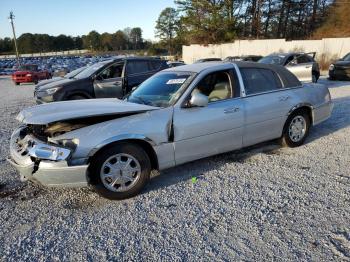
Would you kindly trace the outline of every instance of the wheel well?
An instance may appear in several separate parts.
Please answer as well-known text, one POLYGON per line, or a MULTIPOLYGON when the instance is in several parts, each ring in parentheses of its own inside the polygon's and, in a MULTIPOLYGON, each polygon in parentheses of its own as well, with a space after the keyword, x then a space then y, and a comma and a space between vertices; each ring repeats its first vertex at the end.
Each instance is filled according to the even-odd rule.
POLYGON ((290 113, 290 115, 294 114, 296 112, 302 112, 300 111, 307 113, 307 115, 308 115, 310 119, 310 123, 313 123, 313 118, 312 111, 311 107, 307 106, 302 106, 300 107, 299 107, 294 110, 290 113))
POLYGON ((149 156, 151 162, 151 166, 153 170, 154 169, 158 170, 158 159, 156 154, 151 144, 150 144, 146 141, 139 139, 125 139, 127 140, 122 140, 111 143, 106 145, 102 147, 96 152, 95 152, 93 156, 90 157, 89 162, 91 162, 91 159, 98 154, 98 153, 107 148, 117 144, 120 143, 130 143, 135 144, 139 146, 143 149, 144 149, 148 156, 149 156))

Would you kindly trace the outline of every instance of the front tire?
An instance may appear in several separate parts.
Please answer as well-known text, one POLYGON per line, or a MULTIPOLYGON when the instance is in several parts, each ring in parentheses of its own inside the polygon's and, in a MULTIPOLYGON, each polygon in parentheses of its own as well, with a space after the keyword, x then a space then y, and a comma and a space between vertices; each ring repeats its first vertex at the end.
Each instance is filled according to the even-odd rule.
POLYGON ((140 147, 136 145, 127 143, 118 143, 110 146, 98 153, 91 162, 89 171, 90 173, 90 182, 97 193, 106 198, 113 200, 127 199, 136 195, 142 190, 150 178, 151 168, 150 160, 146 152, 140 147))
POLYGON ((301 110, 290 115, 287 120, 284 127, 283 134, 281 139, 281 143, 283 146, 292 147, 297 147, 302 145, 308 135, 310 127, 310 117, 305 111, 301 110))
POLYGON ((79 100, 88 99, 86 97, 79 95, 73 95, 69 97, 68 96, 68 100, 79 100))

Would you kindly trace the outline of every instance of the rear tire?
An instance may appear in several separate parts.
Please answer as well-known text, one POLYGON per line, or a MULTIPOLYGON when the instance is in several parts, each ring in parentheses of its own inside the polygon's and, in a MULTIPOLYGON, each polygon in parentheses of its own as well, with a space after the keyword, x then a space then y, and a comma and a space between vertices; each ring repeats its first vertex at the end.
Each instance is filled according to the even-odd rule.
POLYGON ((38 79, 36 79, 38 78, 34 79, 34 83, 35 85, 38 84, 38 79))
POLYGON ((15 82, 15 84, 17 87, 20 83, 19 82, 15 82))
POLYGON ((280 140, 280 142, 283 146, 292 147, 296 147, 300 146, 304 143, 307 136, 308 136, 310 127, 310 123, 311 123, 309 115, 303 110, 298 110, 290 115, 287 120, 284 127, 282 136, 280 140))
POLYGON ((100 152, 97 153, 97 156, 92 159, 89 170, 90 183, 97 193, 103 197, 113 200, 127 199, 136 195, 142 190, 150 178, 151 168, 151 162, 146 152, 139 146, 127 143, 118 143, 110 146, 100 152))

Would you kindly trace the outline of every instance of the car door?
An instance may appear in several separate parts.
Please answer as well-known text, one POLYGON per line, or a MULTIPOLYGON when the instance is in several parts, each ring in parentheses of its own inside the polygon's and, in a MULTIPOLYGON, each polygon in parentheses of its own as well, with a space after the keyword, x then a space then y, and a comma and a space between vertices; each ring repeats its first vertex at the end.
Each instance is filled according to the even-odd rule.
POLYGON ((246 115, 245 116, 245 125, 243 133, 243 146, 249 146, 261 142, 277 138, 281 135, 284 124, 289 111, 293 106, 295 99, 291 94, 289 89, 285 89, 277 73, 269 69, 257 68, 240 68, 241 73, 245 88, 246 97, 243 98, 246 115))
POLYGON ((126 72, 126 74, 125 93, 129 93, 132 89, 134 87, 139 85, 148 78, 152 75, 148 61, 149 60, 139 60, 133 59, 127 61, 126 72))
MULTIPOLYGON (((243 108, 243 104, 239 94, 238 82, 234 71, 230 70, 226 70, 207 74, 201 79, 191 92, 200 92, 208 96, 209 102, 206 107, 193 107, 189 106, 175 107, 173 120, 174 134, 175 158, 176 164, 179 164, 208 156, 236 149, 242 147, 242 135, 244 115, 243 108)), ((190 97, 185 100, 189 101, 190 97)))
POLYGON ((305 82, 311 82, 312 80, 312 68, 313 62, 308 59, 307 55, 296 55, 294 59, 290 62, 287 64, 286 68, 290 71, 295 75, 296 75, 299 80, 305 82))
POLYGON ((120 63, 121 62, 110 65, 97 74, 94 81, 93 86, 94 84, 94 90, 96 98, 119 98, 123 97, 123 80, 124 62, 120 63))

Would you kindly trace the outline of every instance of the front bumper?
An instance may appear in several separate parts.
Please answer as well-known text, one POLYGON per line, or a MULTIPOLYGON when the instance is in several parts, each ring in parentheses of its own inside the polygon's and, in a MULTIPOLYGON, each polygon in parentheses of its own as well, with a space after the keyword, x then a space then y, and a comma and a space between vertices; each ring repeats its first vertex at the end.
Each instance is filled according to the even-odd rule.
POLYGON ((87 175, 88 165, 70 165, 67 159, 56 161, 40 159, 33 152, 33 148, 31 146, 37 139, 26 136, 21 142, 25 141, 26 145, 26 148, 22 147, 20 151, 18 148, 18 142, 20 138, 20 129, 15 131, 11 138, 10 147, 10 156, 7 160, 18 172, 22 181, 30 180, 45 186, 58 187, 78 187, 87 186, 87 175))

